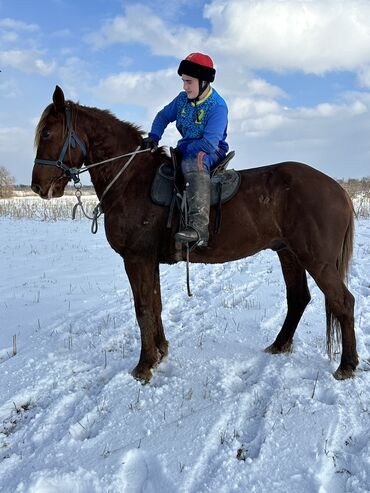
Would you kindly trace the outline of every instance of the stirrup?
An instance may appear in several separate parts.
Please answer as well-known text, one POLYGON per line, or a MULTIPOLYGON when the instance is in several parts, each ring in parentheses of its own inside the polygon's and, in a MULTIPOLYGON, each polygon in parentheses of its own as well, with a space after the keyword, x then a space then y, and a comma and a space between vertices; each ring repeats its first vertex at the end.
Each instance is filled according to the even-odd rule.
POLYGON ((175 240, 185 244, 187 244, 191 245, 190 251, 193 251, 195 248, 200 247, 200 248, 209 246, 208 245, 208 237, 207 239, 201 238, 198 232, 194 229, 190 227, 176 233, 175 238, 175 240), (196 233, 196 238, 190 237, 188 237, 184 236, 188 233, 192 233, 192 232, 196 233))
POLYGON ((188 227, 182 230, 181 230, 175 234, 175 239, 183 243, 190 243, 199 241, 199 234, 194 228, 188 227))

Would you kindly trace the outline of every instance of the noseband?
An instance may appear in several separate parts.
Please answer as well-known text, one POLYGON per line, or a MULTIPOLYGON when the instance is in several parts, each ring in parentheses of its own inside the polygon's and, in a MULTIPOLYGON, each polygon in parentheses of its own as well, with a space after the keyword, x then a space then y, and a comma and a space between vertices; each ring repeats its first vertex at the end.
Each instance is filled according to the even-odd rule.
POLYGON ((70 106, 67 104, 65 108, 67 129, 68 133, 65 140, 61 151, 58 160, 47 160, 35 158, 34 164, 53 166, 60 168, 64 172, 64 176, 68 178, 69 180, 73 180, 75 184, 80 181, 79 176, 79 168, 71 168, 67 166, 63 161, 68 148, 70 146, 75 149, 78 146, 81 150, 85 158, 87 154, 86 147, 82 140, 76 134, 72 127, 72 119, 70 106))

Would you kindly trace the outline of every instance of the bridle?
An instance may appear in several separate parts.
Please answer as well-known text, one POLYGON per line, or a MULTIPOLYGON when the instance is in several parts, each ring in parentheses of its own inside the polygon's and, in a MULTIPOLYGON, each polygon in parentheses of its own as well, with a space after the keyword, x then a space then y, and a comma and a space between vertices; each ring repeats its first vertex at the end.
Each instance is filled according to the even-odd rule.
MULTIPOLYGON (((92 164, 86 165, 82 168, 68 167, 63 161, 68 148, 70 146, 75 149, 78 146, 81 150, 85 158, 87 155, 87 150, 85 144, 77 135, 72 126, 72 118, 70 105, 66 104, 65 108, 67 129, 68 133, 66 137, 58 159, 56 160, 48 160, 36 158, 33 163, 40 165, 54 166, 62 170, 63 174, 58 179, 66 177, 68 181, 73 180, 76 191, 76 197, 78 202, 74 207, 72 217, 75 217, 76 207, 81 207, 83 213, 87 218, 92 220, 92 232, 96 234, 98 226, 97 220, 103 212, 101 204, 104 198, 107 193, 131 163, 136 155, 145 152, 151 151, 150 147, 146 149, 142 149, 140 144, 134 152, 127 153, 101 161, 92 164), (81 200, 81 189, 82 185, 80 181, 79 175, 94 167, 117 160, 124 157, 129 157, 128 160, 106 187, 101 195, 100 200, 93 211, 93 217, 89 217, 84 210, 81 200)), ((81 166, 85 163, 82 161, 81 166)))
MULTIPOLYGON (((85 144, 77 135, 72 126, 72 118, 70 104, 66 104, 65 109, 67 129, 68 133, 66 137, 58 159, 56 160, 35 159, 34 164, 54 166, 64 171, 60 178, 66 177, 69 181, 73 180, 75 188, 80 188, 81 186, 79 175, 96 166, 114 161, 124 157, 131 157, 121 170, 113 182, 117 179, 128 166, 136 155, 141 153, 150 151, 152 149, 140 149, 141 145, 133 152, 127 153, 88 165, 86 165, 82 168, 68 167, 63 161, 68 148, 70 146, 74 149, 78 146, 81 150, 85 158, 87 155, 87 150, 85 144)), ((104 196, 113 183, 111 183, 102 195, 104 196)), ((81 167, 84 163, 84 160, 81 165, 81 167)))
POLYGON ((68 167, 63 161, 65 157, 67 150, 70 146, 75 149, 78 146, 81 150, 85 158, 87 154, 86 146, 82 140, 81 140, 73 129, 72 124, 72 118, 70 106, 66 103, 65 109, 67 130, 68 132, 58 159, 56 160, 35 159, 34 163, 41 165, 54 166, 60 168, 63 172, 62 176, 74 181, 75 185, 80 182, 79 175, 82 172, 78 168, 68 167))

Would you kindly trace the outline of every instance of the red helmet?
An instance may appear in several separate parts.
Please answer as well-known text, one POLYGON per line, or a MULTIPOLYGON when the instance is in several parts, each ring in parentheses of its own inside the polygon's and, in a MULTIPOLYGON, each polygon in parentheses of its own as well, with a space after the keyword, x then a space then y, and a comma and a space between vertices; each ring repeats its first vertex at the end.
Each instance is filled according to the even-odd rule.
POLYGON ((181 61, 178 70, 179 75, 185 74, 198 79, 202 81, 213 82, 215 77, 216 72, 214 68, 212 59, 207 55, 198 52, 189 54, 184 60, 181 61))

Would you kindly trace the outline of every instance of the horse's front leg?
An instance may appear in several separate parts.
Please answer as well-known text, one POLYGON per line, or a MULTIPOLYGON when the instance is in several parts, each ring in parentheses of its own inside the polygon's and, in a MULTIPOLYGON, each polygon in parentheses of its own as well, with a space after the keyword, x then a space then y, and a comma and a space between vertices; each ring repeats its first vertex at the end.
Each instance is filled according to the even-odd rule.
POLYGON ((162 310, 158 261, 154 258, 142 257, 129 257, 124 259, 125 268, 130 282, 134 297, 135 311, 141 334, 141 352, 139 361, 132 373, 135 378, 142 381, 147 382, 151 379, 152 373, 152 369, 159 364, 162 359, 167 355, 168 349, 168 343, 165 337, 161 317, 161 310, 162 310))

